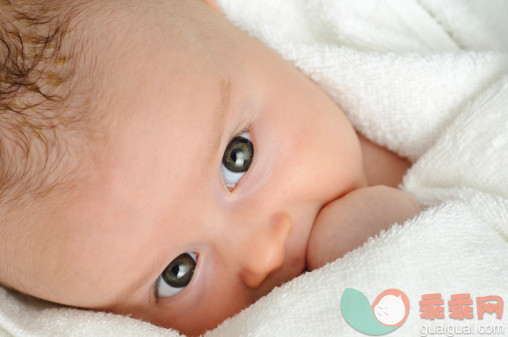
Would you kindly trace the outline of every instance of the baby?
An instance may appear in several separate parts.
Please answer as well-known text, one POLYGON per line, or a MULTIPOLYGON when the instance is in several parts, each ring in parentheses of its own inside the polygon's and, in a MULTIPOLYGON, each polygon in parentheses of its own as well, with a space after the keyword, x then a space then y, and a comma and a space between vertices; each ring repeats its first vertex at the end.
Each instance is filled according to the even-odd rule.
POLYGON ((224 18, 212 0, 0 1, 0 215, 0 284, 23 293, 64 305, 124 314, 189 334, 198 334, 212 328, 270 292, 275 287, 338 258, 395 222, 401 223, 418 212, 418 205, 409 194, 396 189, 410 162, 374 144, 357 134, 339 107, 318 86, 260 42, 235 28, 224 18))

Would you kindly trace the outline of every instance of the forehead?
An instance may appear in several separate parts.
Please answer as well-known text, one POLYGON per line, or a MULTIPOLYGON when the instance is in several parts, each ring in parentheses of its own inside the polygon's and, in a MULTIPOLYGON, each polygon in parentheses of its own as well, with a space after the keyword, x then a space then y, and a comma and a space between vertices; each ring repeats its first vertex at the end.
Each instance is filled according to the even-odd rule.
MULTIPOLYGON (((120 133, 124 138, 135 139, 146 138, 157 143, 153 136, 157 130, 163 130, 168 143, 164 145, 174 154, 190 143, 193 139, 185 140, 187 135, 194 134, 205 126, 211 124, 212 109, 211 103, 215 101, 218 95, 220 79, 224 77, 224 57, 217 57, 217 50, 201 33, 203 27, 202 22, 197 22, 191 17, 212 13, 208 8, 195 6, 198 13, 182 18, 189 10, 186 1, 151 2, 150 10, 138 12, 131 9, 121 19, 125 23, 112 30, 106 29, 96 31, 94 38, 100 44, 95 46, 97 68, 93 77, 99 77, 94 98, 96 109, 95 113, 100 116, 104 122, 99 129, 103 131, 108 144, 113 148, 119 145, 120 133), (183 4, 175 7, 174 3, 183 4)), ((198 1, 188 1, 189 3, 202 4, 198 1)))
POLYGON ((137 184, 136 190, 140 193, 145 190, 162 195, 167 195, 168 191, 165 187, 170 186, 177 190, 182 186, 192 188, 193 177, 202 176, 203 165, 199 165, 201 158, 196 158, 188 154, 202 154, 208 150, 208 141, 213 123, 214 108, 219 98, 220 81, 223 76, 209 52, 203 53, 204 45, 184 39, 176 46, 172 35, 133 37, 128 34, 129 42, 115 46, 105 53, 104 62, 102 100, 98 114, 105 115, 103 127, 107 130, 107 146, 101 149, 101 168, 110 173, 106 180, 118 186, 137 184), (122 181, 125 176, 137 177, 137 181, 122 181), (155 181, 154 176, 160 179, 155 181))
POLYGON ((205 45, 202 42, 214 36, 216 32, 228 26, 217 15, 214 11, 199 0, 152 0, 148 1, 136 0, 112 0, 110 1, 93 1, 83 4, 84 8, 78 13, 75 25, 82 34, 85 42, 90 42, 90 46, 109 52, 114 51, 126 52, 130 54, 134 53, 151 52, 161 45, 178 49, 191 45, 195 48, 205 45), (143 47, 139 50, 135 48, 143 47))
MULTIPOLYGON (((199 1, 150 1, 146 7, 143 2, 133 1, 131 7, 112 8, 111 17, 109 11, 103 11, 101 15, 92 17, 88 23, 97 28, 89 30, 84 38, 95 41, 90 45, 93 62, 90 73, 95 86, 93 99, 98 110, 97 115, 117 119, 116 115, 108 112, 118 109, 120 103, 126 106, 122 111, 129 111, 131 106, 147 104, 158 105, 177 104, 180 97, 194 95, 198 97, 209 84, 208 80, 217 76, 224 71, 225 57, 217 54, 224 50, 224 43, 219 47, 219 40, 224 40, 223 28, 218 20, 207 19, 213 12, 199 1), (209 33, 214 35, 214 39, 210 39, 209 33), (109 20, 104 20, 104 15, 108 16, 109 20)), ((121 119, 128 117, 128 113, 122 113, 121 119)), ((187 115, 193 111, 186 111, 187 115)))

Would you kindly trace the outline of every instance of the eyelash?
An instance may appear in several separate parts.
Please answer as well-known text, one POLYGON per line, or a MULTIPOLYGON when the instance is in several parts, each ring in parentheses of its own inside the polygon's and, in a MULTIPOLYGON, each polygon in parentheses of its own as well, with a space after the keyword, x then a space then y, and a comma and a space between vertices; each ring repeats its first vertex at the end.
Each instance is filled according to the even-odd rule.
POLYGON ((247 134, 251 135, 251 131, 252 127, 250 123, 249 125, 245 126, 241 131, 237 133, 232 137, 231 136, 230 141, 234 138, 238 136, 239 136, 244 133, 249 133, 247 134))

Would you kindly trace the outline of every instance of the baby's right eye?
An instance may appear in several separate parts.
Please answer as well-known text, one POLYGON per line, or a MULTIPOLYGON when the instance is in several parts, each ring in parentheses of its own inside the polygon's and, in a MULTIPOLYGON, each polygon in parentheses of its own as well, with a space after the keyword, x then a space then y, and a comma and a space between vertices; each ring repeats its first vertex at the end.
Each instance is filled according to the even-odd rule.
POLYGON ((165 298, 173 296, 182 290, 186 286, 189 284, 192 278, 196 264, 197 256, 195 252, 187 252, 180 255, 173 260, 165 269, 159 277, 156 283, 156 298, 165 298))

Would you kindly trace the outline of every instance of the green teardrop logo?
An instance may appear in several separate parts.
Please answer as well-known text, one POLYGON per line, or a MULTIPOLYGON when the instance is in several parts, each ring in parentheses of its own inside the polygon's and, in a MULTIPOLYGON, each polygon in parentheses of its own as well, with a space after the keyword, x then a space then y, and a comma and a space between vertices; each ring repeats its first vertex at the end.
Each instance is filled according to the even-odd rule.
POLYGON ((398 289, 388 289, 379 294, 371 306, 365 295, 356 289, 350 288, 346 288, 342 294, 340 306, 343 317, 350 326, 362 333, 370 335, 383 335, 391 332, 395 330, 404 323, 409 312, 409 301, 407 295, 398 289))

